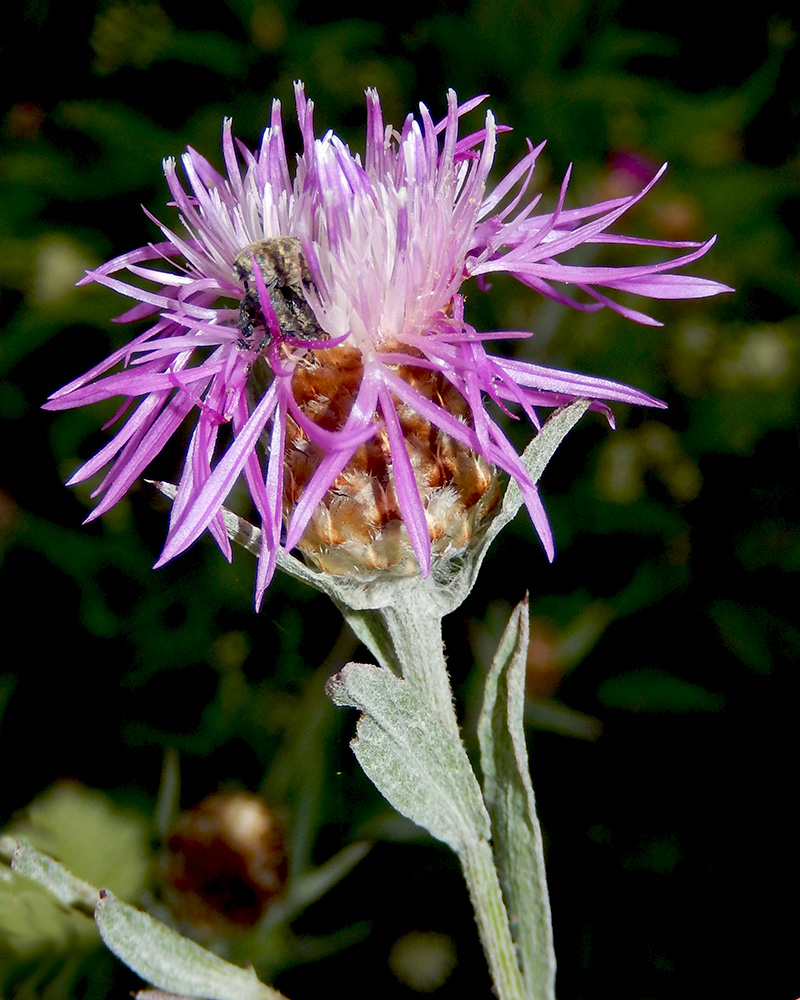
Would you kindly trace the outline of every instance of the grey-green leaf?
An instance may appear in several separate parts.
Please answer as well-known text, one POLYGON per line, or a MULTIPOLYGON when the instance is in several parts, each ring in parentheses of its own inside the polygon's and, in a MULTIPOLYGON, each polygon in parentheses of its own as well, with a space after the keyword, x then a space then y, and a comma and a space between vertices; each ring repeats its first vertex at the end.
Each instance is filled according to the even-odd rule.
POLYGON ((520 958, 527 996, 531 1000, 551 1000, 554 996, 555 961, 549 901, 546 884, 542 844, 528 762, 523 724, 525 672, 529 630, 527 598, 514 611, 502 637, 487 679, 478 729, 484 784, 484 796, 491 818, 495 860, 511 923, 512 932, 520 958))
MULTIPOLYGON (((547 465, 566 436, 586 412, 590 404, 588 400, 577 400, 572 403, 555 410, 525 449, 521 457, 532 483, 537 483, 547 465)), ((522 493, 515 480, 511 479, 503 499, 502 509, 498 519, 502 526, 514 517, 522 505, 523 501, 522 493)))
POLYGON ((412 686, 384 668, 366 664, 351 663, 328 681, 328 692, 335 704, 354 707, 363 712, 357 727, 357 737, 351 745, 364 771, 390 803, 400 812, 460 853, 469 845, 490 836, 489 821, 479 788, 460 739, 447 731, 412 686))
POLYGON ((89 884, 75 876, 54 859, 38 851, 25 841, 20 839, 12 856, 11 865, 12 869, 43 886, 64 905, 91 911, 97 903, 98 891, 89 884))
POLYGON ((95 912, 95 918, 102 937, 109 949, 144 980, 163 991, 204 1000, 284 1000, 281 994, 261 983, 253 972, 228 963, 148 915, 118 900, 112 893, 102 890, 95 912))

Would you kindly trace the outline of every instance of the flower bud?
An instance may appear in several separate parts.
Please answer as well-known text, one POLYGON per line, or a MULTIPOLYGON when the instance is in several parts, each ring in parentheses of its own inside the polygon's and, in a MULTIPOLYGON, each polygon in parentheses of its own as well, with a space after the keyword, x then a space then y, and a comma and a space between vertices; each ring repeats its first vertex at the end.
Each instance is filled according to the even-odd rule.
POLYGON ((207 797, 191 809, 180 814, 167 839, 160 863, 160 878, 165 899, 176 918, 208 933, 232 933, 252 927, 261 919, 271 902, 282 893, 286 883, 287 869, 283 830, 273 811, 261 797, 247 792, 220 792, 207 797))

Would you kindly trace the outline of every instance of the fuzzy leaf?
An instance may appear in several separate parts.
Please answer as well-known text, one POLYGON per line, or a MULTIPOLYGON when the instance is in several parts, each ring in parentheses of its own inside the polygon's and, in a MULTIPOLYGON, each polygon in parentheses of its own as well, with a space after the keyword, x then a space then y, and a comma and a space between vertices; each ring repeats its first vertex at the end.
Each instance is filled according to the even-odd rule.
POLYGON ((549 902, 546 884, 542 844, 528 762, 523 724, 525 672, 529 630, 527 598, 514 611, 503 635, 487 678, 478 731, 484 780, 484 796, 491 818, 495 860, 508 911, 529 1000, 553 1000, 555 965, 549 902))
MULTIPOLYGON (((525 449, 521 457, 532 483, 536 484, 563 440, 589 408, 590 401, 583 399, 555 410, 525 449)), ((524 502, 522 492, 515 481, 511 478, 504 497, 501 512, 492 526, 493 534, 514 517, 524 502), (494 528, 499 520, 500 524, 494 528)))
POLYGON ((281 994, 261 983, 252 970, 246 970, 225 961, 146 914, 118 900, 112 893, 102 890, 95 912, 95 918, 102 937, 109 949, 144 980, 163 991, 204 1000, 284 1000, 281 994))
POLYGON ((88 884, 74 875, 52 858, 38 851, 22 839, 13 854, 11 865, 13 870, 40 884, 62 903, 66 906, 91 910, 96 904, 98 897, 98 891, 88 884))
POLYGON ((351 663, 328 681, 328 693, 335 704, 357 708, 364 713, 358 722, 357 737, 351 745, 365 773, 392 805, 400 812, 460 853, 468 846, 489 837, 489 818, 484 807, 479 788, 460 740, 446 731, 413 687, 384 668, 366 664, 351 663))

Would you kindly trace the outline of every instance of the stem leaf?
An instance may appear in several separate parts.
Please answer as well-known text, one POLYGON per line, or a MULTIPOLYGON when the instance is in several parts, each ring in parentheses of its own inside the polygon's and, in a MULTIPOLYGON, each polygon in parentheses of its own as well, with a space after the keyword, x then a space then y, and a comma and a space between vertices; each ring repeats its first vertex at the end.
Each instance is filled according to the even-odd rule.
POLYGON ((145 981, 166 992, 208 1000, 284 1000, 282 995, 261 983, 252 971, 230 964, 146 914, 120 901, 109 891, 101 890, 95 913, 95 919, 103 939, 108 948, 145 981))
MULTIPOLYGON (((581 399, 554 410, 539 432, 527 446, 521 456, 532 483, 537 484, 547 465, 566 436, 590 407, 589 400, 581 399)), ((511 479, 503 499, 501 511, 497 519, 500 523, 495 531, 513 519, 523 503, 523 495, 515 480, 511 479)))
POLYGON ((526 996, 533 1000, 554 1000, 555 966, 549 900, 546 884, 541 834, 535 808, 535 799, 529 771, 523 723, 526 657, 529 637, 528 603, 526 598, 515 609, 503 635, 486 681, 483 705, 478 724, 478 732, 484 781, 484 796, 492 822, 492 838, 496 864, 521 962, 526 996))
POLYGON ((64 905, 91 912, 98 899, 98 891, 90 885, 70 872, 62 865, 49 856, 38 851, 24 840, 19 840, 11 860, 11 869, 36 882, 46 889, 64 905))
POLYGON ((383 668, 367 664, 351 663, 328 681, 328 694, 336 704, 356 708, 363 712, 357 727, 357 736, 351 745, 364 771, 379 790, 396 809, 460 854, 481 839, 488 840, 490 834, 488 817, 479 788, 460 739, 446 730, 412 685, 383 668))

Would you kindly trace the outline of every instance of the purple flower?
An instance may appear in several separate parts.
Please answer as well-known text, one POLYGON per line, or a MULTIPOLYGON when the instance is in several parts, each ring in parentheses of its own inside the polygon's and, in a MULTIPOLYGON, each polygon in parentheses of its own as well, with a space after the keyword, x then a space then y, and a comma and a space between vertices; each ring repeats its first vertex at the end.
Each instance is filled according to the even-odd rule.
POLYGON ((529 187, 541 146, 529 150, 492 191, 486 190, 499 130, 490 111, 481 130, 459 138, 459 119, 484 99, 459 104, 451 90, 446 119, 436 124, 424 106, 397 131, 385 125, 377 92, 368 90, 366 152, 362 161, 333 132, 314 138, 312 106, 298 83, 295 104, 304 148, 290 174, 278 101, 256 153, 233 140, 230 119, 223 126, 224 177, 191 147, 182 158, 188 191, 172 158, 163 167, 184 232, 176 232, 154 219, 165 240, 124 254, 85 276, 138 301, 119 321, 150 320, 150 327, 89 372, 53 394, 46 407, 57 411, 121 395, 120 430, 69 482, 78 483, 109 467, 93 495, 102 497, 89 519, 106 512, 123 496, 191 413, 195 419, 159 566, 181 553, 208 527, 227 558, 231 555, 220 507, 242 474, 263 527, 256 586, 257 606, 274 572, 278 549, 300 547, 309 560, 337 574, 381 569, 428 574, 433 556, 454 551, 488 520, 497 502, 497 468, 515 479, 549 558, 554 544, 540 497, 516 452, 485 404, 521 411, 538 428, 537 407, 553 407, 584 397, 611 419, 606 401, 663 406, 640 391, 611 381, 490 355, 483 345, 489 339, 525 337, 524 332, 478 333, 465 319, 461 285, 472 276, 484 287, 494 272, 507 272, 548 298, 584 311, 608 307, 642 324, 656 321, 613 300, 617 290, 657 298, 695 298, 729 290, 709 280, 673 272, 705 254, 712 244, 649 241, 609 234, 609 227, 651 188, 663 171, 638 194, 577 209, 564 209, 568 173, 554 211, 539 215, 529 187), (562 254, 584 243, 620 243, 677 248, 682 254, 662 263, 611 268, 563 263, 562 254), (563 289, 570 284, 584 293, 578 302, 563 289))

